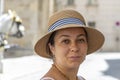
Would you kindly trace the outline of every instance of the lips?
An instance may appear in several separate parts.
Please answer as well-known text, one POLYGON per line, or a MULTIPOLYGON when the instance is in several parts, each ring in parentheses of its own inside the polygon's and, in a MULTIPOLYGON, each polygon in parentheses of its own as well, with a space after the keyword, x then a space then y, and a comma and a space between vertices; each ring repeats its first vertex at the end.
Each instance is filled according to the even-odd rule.
POLYGON ((69 58, 80 58, 80 56, 72 56, 69 58))
POLYGON ((80 58, 80 56, 70 56, 69 58, 73 60, 76 60, 80 58))

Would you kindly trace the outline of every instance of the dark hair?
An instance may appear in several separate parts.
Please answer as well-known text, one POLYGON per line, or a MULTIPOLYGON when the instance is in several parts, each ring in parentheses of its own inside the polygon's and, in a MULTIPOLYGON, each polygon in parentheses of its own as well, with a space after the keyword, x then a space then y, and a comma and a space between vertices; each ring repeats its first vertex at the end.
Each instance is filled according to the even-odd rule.
POLYGON ((55 42, 54 39, 55 36, 57 31, 56 31, 52 33, 46 45, 47 45, 46 48, 47 53, 51 56, 52 59, 53 57, 53 56, 48 44, 50 43, 53 47, 55 42))

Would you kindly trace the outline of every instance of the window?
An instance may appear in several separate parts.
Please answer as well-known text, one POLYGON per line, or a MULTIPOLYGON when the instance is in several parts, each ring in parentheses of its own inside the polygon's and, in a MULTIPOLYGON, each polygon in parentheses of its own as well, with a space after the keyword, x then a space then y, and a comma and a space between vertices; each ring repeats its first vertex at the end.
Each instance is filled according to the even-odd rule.
POLYGON ((97 5, 97 3, 98 5, 97 0, 88 0, 88 3, 86 4, 91 5, 97 5))
POLYGON ((94 28, 95 28, 96 24, 95 21, 89 21, 88 24, 90 26, 94 28))
POLYGON ((74 0, 68 0, 67 3, 67 5, 74 5, 74 0))

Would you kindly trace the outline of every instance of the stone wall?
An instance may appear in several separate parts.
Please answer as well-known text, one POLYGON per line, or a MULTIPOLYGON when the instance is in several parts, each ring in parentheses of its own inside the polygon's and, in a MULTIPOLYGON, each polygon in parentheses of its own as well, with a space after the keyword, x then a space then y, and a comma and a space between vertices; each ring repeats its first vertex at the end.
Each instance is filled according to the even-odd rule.
MULTIPOLYGON (((88 0, 85 0, 81 2, 80 0, 73 0, 74 2, 75 3, 71 6, 67 5, 66 4, 68 0, 63 1, 61 0, 19 0, 4 0, 4 12, 5 12, 9 9, 15 10, 23 20, 23 25, 25 26, 26 30, 25 35, 24 37, 20 39, 16 39, 10 38, 9 41, 11 43, 17 43, 21 45, 22 46, 27 47, 33 49, 33 47, 35 43, 39 38, 40 37, 46 32, 47 24, 48 17, 55 11, 62 9, 68 8, 72 8, 77 10, 81 12, 85 17, 87 21, 91 20, 91 18, 90 14, 95 12, 90 10, 91 12, 88 16, 88 13, 86 8, 86 4, 88 0), (51 2, 53 2, 54 5, 51 6, 51 2)), ((97 13, 95 14, 96 26, 99 26, 95 28, 97 28, 101 30, 105 35, 106 40, 104 45, 101 51, 112 51, 117 52, 115 51, 120 51, 120 37, 119 35, 120 29, 119 29, 120 27, 116 27, 115 23, 116 21, 120 21, 119 15, 120 11, 119 4, 120 6, 120 1, 118 0, 113 1, 105 0, 97 0, 98 2, 98 8, 96 8, 97 13)))

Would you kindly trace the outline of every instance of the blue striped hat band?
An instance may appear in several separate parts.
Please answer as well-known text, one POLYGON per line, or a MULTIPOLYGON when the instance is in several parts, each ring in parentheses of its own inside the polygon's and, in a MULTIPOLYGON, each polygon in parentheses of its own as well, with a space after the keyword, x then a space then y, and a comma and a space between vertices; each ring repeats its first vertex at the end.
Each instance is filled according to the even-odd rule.
POLYGON ((56 22, 52 25, 50 27, 48 30, 48 32, 49 32, 55 29, 55 28, 60 27, 64 25, 70 24, 74 24, 85 25, 80 19, 76 18, 63 18, 65 19, 61 19, 56 22))

